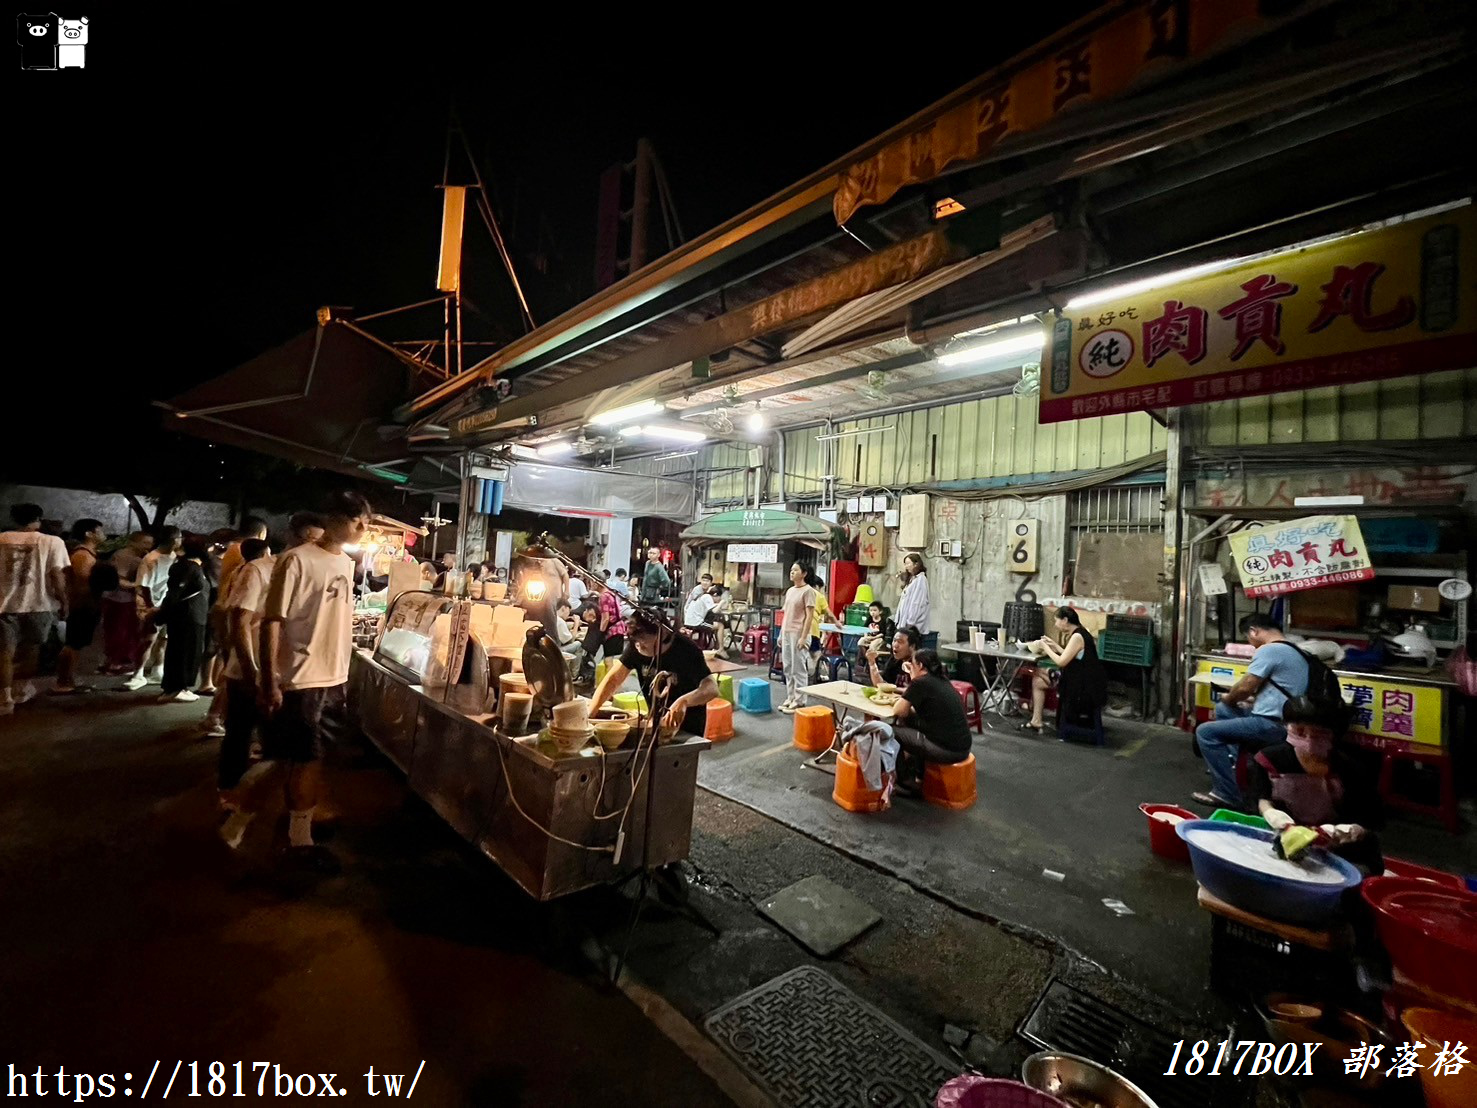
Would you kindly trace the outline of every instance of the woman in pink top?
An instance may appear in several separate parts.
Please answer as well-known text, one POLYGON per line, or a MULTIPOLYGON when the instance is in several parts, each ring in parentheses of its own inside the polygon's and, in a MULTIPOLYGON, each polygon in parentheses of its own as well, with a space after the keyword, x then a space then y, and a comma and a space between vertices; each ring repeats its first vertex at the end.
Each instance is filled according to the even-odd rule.
POLYGON ((617 594, 612 589, 606 589, 601 592, 598 602, 599 620, 598 625, 605 658, 619 657, 624 649, 624 641, 627 630, 627 624, 621 613, 617 594))

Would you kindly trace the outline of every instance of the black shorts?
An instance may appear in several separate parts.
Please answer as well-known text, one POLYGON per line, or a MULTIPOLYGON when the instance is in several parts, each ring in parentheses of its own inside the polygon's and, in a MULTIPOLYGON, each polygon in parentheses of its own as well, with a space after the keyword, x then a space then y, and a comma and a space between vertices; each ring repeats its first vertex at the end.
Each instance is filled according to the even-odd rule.
POLYGON ((264 729, 264 756, 270 760, 304 764, 318 760, 347 733, 346 695, 347 683, 327 687, 284 691, 282 705, 264 729))
POLYGON ((75 650, 83 650, 92 644, 100 618, 100 611, 94 607, 87 609, 73 609, 66 622, 65 646, 75 650))
POLYGON ((44 646, 52 636, 56 623, 56 615, 53 610, 0 614, 0 647, 12 652, 23 646, 44 646))

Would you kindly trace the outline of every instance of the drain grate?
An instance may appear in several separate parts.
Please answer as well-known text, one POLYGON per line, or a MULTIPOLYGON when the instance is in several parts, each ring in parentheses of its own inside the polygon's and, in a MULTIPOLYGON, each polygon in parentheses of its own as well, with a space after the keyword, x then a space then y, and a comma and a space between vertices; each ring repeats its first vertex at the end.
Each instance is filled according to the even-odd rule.
POLYGON ((1108 1003, 1054 978, 1038 999, 1019 1030, 1021 1037, 1042 1048, 1077 1054, 1108 1066, 1137 1084, 1161 1108, 1208 1108, 1242 1104, 1245 1094, 1242 1081, 1234 1076, 1164 1077, 1164 1071, 1172 1055, 1176 1038, 1108 1003))
POLYGON ((794 1108, 932 1108, 938 1087, 959 1074, 962 1067, 928 1046, 822 970, 805 966, 775 978, 716 1009, 704 1023, 709 1034, 779 1105, 794 1108))

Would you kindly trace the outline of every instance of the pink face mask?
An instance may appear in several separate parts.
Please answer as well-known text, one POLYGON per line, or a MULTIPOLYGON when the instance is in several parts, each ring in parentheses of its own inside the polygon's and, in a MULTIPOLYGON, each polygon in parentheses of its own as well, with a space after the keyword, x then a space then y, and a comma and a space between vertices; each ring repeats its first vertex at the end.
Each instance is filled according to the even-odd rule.
POLYGON ((1332 732, 1324 728, 1302 724, 1288 724, 1287 741, 1298 754, 1322 761, 1328 759, 1333 749, 1333 737, 1332 732))

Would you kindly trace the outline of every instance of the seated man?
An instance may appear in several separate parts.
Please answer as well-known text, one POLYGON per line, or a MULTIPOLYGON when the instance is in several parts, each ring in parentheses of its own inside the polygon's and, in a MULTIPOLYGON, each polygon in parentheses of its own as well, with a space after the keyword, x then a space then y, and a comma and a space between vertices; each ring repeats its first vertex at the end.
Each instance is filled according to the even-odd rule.
POLYGON ((879 687, 884 684, 892 684, 903 690, 909 685, 911 677, 907 665, 921 648, 921 637, 916 628, 899 628, 892 637, 892 653, 885 664, 879 665, 880 643, 866 653, 871 683, 879 687))
POLYGON ((593 693, 589 711, 592 716, 618 691, 628 675, 635 671, 643 695, 651 704, 653 678, 660 672, 670 672, 676 681, 661 725, 670 730, 679 729, 701 737, 706 727, 706 704, 718 696, 717 680, 709 671, 701 650, 688 638, 664 628, 646 611, 637 609, 628 620, 626 647, 619 659, 610 665, 605 676, 593 693))
POLYGON ((1195 736, 1212 780, 1211 791, 1191 794, 1196 801, 1217 808, 1241 809, 1242 798, 1236 777, 1237 758, 1243 748, 1252 752, 1283 741, 1286 734, 1282 719, 1283 704, 1290 698, 1303 696, 1308 690, 1309 665, 1301 652, 1284 638, 1280 625, 1268 616, 1257 612, 1242 619, 1240 630, 1256 651, 1245 675, 1217 701, 1214 720, 1199 725, 1195 736))
POLYGON ((949 682, 936 652, 924 649, 915 651, 905 664, 911 679, 894 709, 893 733, 906 757, 898 762, 898 789, 914 792, 920 787, 925 763, 954 764, 965 761, 971 753, 972 737, 961 698, 949 682))

